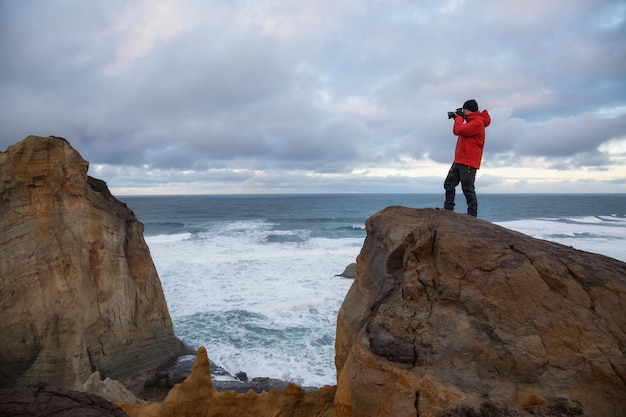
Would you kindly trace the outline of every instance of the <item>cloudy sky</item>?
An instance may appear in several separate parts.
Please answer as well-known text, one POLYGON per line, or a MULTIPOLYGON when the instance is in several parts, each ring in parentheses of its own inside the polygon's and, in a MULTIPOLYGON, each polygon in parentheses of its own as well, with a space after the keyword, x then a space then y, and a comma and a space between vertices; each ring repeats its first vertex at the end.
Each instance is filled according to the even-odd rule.
POLYGON ((0 151, 31 134, 63 136, 90 162, 90 175, 105 180, 115 194, 354 192, 443 192, 442 182, 452 161, 455 143, 446 114, 471 97, 492 114, 482 165, 476 184, 478 192, 626 192, 626 1, 584 0, 443 0, 439 1, 397 0, 135 0, 0 0, 0 151))

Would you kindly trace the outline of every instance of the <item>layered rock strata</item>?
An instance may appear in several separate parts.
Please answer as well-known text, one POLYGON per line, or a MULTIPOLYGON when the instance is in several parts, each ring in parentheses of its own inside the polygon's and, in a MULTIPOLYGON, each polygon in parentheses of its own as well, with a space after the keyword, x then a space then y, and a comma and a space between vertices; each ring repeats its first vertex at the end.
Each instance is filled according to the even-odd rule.
POLYGON ((0 153, 0 306, 2 313, 0 324, 0 388, 42 381, 50 385, 77 389, 95 370, 107 377, 119 379, 160 364, 186 351, 186 347, 175 336, 160 281, 143 237, 143 226, 128 207, 113 197, 104 182, 87 176, 88 163, 65 139, 30 136, 0 153))

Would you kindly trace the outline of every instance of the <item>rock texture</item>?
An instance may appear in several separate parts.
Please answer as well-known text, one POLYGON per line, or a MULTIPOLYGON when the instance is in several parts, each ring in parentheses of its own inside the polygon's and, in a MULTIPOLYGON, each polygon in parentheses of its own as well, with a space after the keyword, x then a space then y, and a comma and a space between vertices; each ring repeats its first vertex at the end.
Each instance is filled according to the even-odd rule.
POLYGON ((335 387, 327 386, 309 393, 291 383, 281 390, 274 389, 259 394, 252 391, 240 394, 233 391, 219 392, 212 385, 207 354, 203 347, 197 350, 197 358, 190 376, 183 382, 172 389, 162 403, 150 403, 140 404, 116 403, 131 417, 183 416, 190 417, 240 417, 244 416, 265 417, 332 417, 333 400, 335 392, 335 387))
POLYGON ((118 379, 157 365, 187 350, 175 336, 159 279, 143 237, 143 226, 126 206, 111 195, 105 183, 87 176, 88 162, 62 138, 30 136, 0 153, 0 298, 0 388, 42 381, 54 386, 76 389, 96 371, 107 377, 118 379))
POLYGON ((11 389, 0 389, 0 415, 4 417, 120 417, 129 417, 126 413, 117 406, 97 395, 60 389, 50 389, 42 385, 11 389))
POLYGON ((535 239, 468 216, 439 210, 390 207, 370 218, 366 224, 367 236, 357 262, 356 278, 339 312, 336 343, 337 391, 334 401, 336 416, 496 416, 579 415, 605 417, 626 415, 626 264, 610 258, 535 239))

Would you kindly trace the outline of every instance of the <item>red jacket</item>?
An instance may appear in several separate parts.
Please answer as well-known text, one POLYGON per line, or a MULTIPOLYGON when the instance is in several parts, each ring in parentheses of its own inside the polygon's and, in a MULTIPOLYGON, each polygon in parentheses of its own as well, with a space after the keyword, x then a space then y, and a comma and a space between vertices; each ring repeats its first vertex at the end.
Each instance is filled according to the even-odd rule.
POLYGON ((470 166, 479 170, 480 167, 485 139, 485 127, 489 126, 491 119, 486 109, 481 112, 474 112, 468 115, 466 121, 461 116, 457 116, 454 121, 453 133, 458 136, 455 152, 455 157, 454 162, 470 166))

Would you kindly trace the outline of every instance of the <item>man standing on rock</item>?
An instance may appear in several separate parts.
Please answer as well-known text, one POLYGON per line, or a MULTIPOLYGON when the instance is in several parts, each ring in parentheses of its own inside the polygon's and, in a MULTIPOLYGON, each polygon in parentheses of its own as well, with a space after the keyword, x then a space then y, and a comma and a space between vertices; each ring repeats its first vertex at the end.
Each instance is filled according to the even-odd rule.
POLYGON ((474 185, 476 173, 480 167, 485 139, 485 128, 490 125, 491 118, 486 109, 480 112, 476 100, 471 99, 464 103, 462 109, 458 109, 454 116, 453 133, 458 136, 455 152, 455 157, 444 183, 445 195, 444 210, 454 210, 455 202, 455 187, 460 183, 467 202, 467 214, 477 217, 478 204, 474 185))

